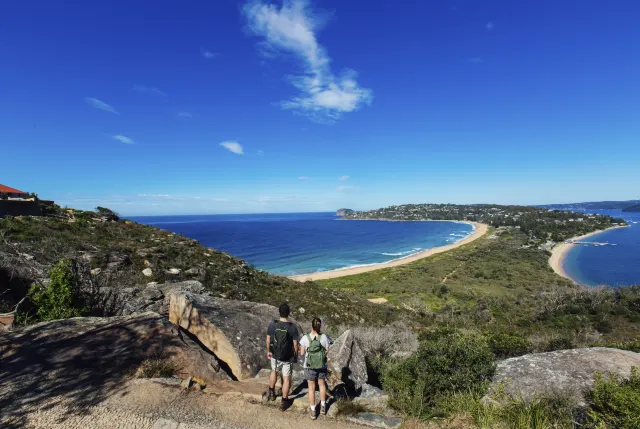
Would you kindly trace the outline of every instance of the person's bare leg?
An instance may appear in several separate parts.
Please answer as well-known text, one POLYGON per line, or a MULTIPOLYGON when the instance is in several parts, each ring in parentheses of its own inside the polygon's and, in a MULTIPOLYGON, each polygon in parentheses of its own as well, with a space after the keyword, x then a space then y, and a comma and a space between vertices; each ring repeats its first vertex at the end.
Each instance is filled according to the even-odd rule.
POLYGON ((282 397, 283 399, 287 399, 289 394, 290 387, 291 381, 291 377, 289 376, 284 376, 283 378, 282 397))
POLYGON ((316 403, 315 398, 315 392, 316 384, 315 380, 307 380, 308 384, 308 391, 309 401, 310 407, 314 407, 316 403))
POLYGON ((270 374, 269 381, 269 386, 272 390, 276 388, 275 387, 277 380, 277 372, 272 370, 270 374))
POLYGON ((326 390, 326 383, 325 379, 319 379, 318 381, 320 393, 320 398, 322 402, 326 402, 327 391, 326 390))

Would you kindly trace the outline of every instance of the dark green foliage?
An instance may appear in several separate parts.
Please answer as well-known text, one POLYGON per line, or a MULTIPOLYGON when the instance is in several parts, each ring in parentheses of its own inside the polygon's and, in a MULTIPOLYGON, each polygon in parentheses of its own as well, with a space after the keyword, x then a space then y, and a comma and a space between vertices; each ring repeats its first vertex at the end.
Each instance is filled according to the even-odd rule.
POLYGON ((102 207, 98 206, 97 208, 96 206, 96 213, 101 216, 102 216, 108 219, 106 220, 111 220, 118 221, 119 217, 117 213, 107 208, 102 207))
POLYGON ((633 351, 633 352, 640 353, 640 339, 632 339, 634 340, 623 341, 619 341, 601 342, 595 343, 591 346, 598 347, 602 347, 617 348, 617 349, 633 351))
POLYGON ((566 350, 576 348, 573 342, 568 338, 556 338, 549 341, 545 347, 544 352, 550 352, 558 350, 566 350))
POLYGON ((593 389, 587 394, 587 400, 590 405, 588 412, 590 421, 595 428, 627 429, 640 429, 640 372, 637 368, 633 368, 629 379, 624 379, 618 376, 597 374, 593 389))
POLYGON ((498 359, 507 359, 505 358, 520 356, 529 353, 533 350, 533 346, 530 340, 517 334, 498 332, 489 335, 489 344, 493 352, 498 359))
POLYGON ((79 293, 79 286, 73 270, 71 261, 67 259, 63 259, 56 264, 52 269, 50 273, 50 282, 45 286, 35 283, 29 291, 29 295, 32 301, 36 305, 38 318, 42 321, 46 321, 81 316, 86 312, 79 293))
POLYGON ((406 414, 417 416, 433 415, 436 398, 447 393, 460 392, 475 388, 492 376, 495 370, 494 356, 484 337, 472 334, 457 333, 450 335, 444 335, 434 341, 425 341, 420 344, 417 353, 396 364, 389 367, 383 375, 383 387, 390 395, 390 405, 406 414))

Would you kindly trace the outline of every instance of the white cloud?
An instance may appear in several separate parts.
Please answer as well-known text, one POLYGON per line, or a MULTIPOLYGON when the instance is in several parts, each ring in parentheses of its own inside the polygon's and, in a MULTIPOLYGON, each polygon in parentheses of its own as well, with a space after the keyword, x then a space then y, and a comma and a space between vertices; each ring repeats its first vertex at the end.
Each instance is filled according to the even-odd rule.
POLYGON ((473 63, 479 63, 483 62, 482 58, 477 57, 473 57, 469 59, 468 62, 473 63))
POLYGON ((291 83, 300 91, 299 95, 290 100, 281 102, 281 107, 309 117, 320 122, 332 122, 340 118, 343 114, 357 110, 363 105, 372 103, 372 90, 359 87, 355 71, 347 69, 338 76, 334 75, 330 67, 330 59, 326 51, 317 41, 315 32, 322 25, 322 20, 313 14, 309 7, 309 0, 284 0, 281 7, 258 0, 253 0, 245 5, 244 10, 251 31, 264 39, 261 45, 264 51, 270 55, 278 52, 295 55, 303 64, 304 70, 303 74, 290 77, 291 83))
POLYGON ((340 186, 336 188, 336 191, 355 190, 361 189, 357 186, 340 186))
POLYGON ((491 30, 494 28, 494 23, 491 21, 486 24, 486 29, 490 31, 491 30))
POLYGON ((139 194, 136 196, 141 197, 149 197, 156 198, 160 197, 163 198, 167 198, 171 196, 168 194, 139 194))
POLYGON ((126 144, 135 144, 135 142, 130 138, 123 135, 114 135, 113 137, 114 139, 126 144))
POLYGON ((207 59, 213 59, 219 56, 219 53, 217 53, 202 49, 201 51, 204 58, 207 59))
POLYGON ((186 112, 182 111, 184 112, 179 112, 178 111, 177 116, 184 119, 192 119, 193 117, 193 116, 190 112, 186 112))
POLYGON ((133 90, 137 92, 150 94, 163 97, 167 97, 167 94, 157 88, 143 85, 133 85, 133 90))
POLYGON ((221 145, 221 146, 238 155, 244 155, 243 149, 242 146, 238 143, 234 141, 227 141, 219 144, 221 145))
POLYGON ((119 113, 113 107, 106 103, 98 99, 89 97, 86 97, 85 100, 88 104, 97 109, 105 111, 116 114, 118 115, 119 113))
POLYGON ((309 180, 309 177, 307 176, 300 176, 299 175, 298 180, 309 180))
POLYGON ((345 175, 340 177, 339 176, 339 180, 344 181, 349 179, 351 177, 347 175, 345 175))
POLYGON ((292 198, 279 197, 263 196, 258 199, 259 204, 260 203, 277 203, 294 201, 294 199, 292 198))
POLYGON ((262 150, 258 150, 257 153, 258 156, 262 156, 264 155, 264 151, 262 150))

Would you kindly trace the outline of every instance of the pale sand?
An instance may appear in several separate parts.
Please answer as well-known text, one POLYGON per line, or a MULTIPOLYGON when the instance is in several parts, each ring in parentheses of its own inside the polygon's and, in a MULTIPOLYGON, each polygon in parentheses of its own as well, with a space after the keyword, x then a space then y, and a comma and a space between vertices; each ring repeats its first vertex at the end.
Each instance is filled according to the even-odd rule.
MULTIPOLYGON (((549 263, 553 270, 559 275, 577 284, 575 280, 568 276, 564 269, 563 264, 565 257, 574 244, 573 244, 563 242, 556 245, 552 250, 552 254, 549 259, 549 263)), ((609 228, 592 232, 584 235, 571 238, 571 240, 580 241, 594 236, 609 230, 627 227, 625 226, 614 226, 609 228)))
POLYGON ((397 259, 386 263, 382 263, 359 267, 346 268, 294 276, 288 278, 301 282, 321 280, 353 275, 371 271, 403 265, 431 256, 435 254, 445 252, 469 243, 483 236, 488 230, 488 225, 474 222, 464 222, 474 225, 475 229, 469 236, 459 241, 449 245, 437 247, 400 259, 397 259))
POLYGON ((378 298, 369 298, 368 301, 375 304, 384 304, 388 302, 389 301, 385 298, 382 297, 378 298))

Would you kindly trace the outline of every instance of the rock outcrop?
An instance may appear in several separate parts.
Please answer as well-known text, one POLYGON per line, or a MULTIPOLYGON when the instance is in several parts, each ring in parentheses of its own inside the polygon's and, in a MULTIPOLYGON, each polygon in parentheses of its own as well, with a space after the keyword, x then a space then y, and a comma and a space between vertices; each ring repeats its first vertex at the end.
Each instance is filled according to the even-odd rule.
POLYGON ((163 315, 168 315, 170 299, 171 294, 177 291, 182 290, 201 294, 204 290, 204 286, 198 281, 190 280, 179 282, 158 284, 154 282, 150 283, 143 289, 137 288, 124 288, 117 292, 117 301, 121 303, 122 313, 126 315, 132 314, 140 312, 151 311, 159 313, 163 315))
POLYGON ((351 390, 360 390, 368 380, 365 356, 355 336, 352 331, 348 330, 338 337, 334 342, 329 349, 327 355, 330 375, 329 373, 328 381, 330 389, 334 389, 338 385, 343 383, 351 390))
POLYGON ((169 316, 170 321, 180 326, 194 336, 220 360, 226 363, 233 375, 240 380, 255 377, 261 369, 269 366, 265 353, 265 345, 266 331, 269 322, 278 317, 278 309, 272 306, 245 301, 239 301, 217 298, 184 291, 178 291, 171 294, 169 316))
POLYGON ((577 402, 582 404, 584 392, 592 387, 594 382, 594 376, 596 372, 617 374, 624 377, 629 377, 632 366, 640 367, 640 353, 636 353, 617 349, 596 347, 531 354, 505 360, 498 363, 497 370, 492 382, 491 389, 495 390, 500 384, 504 385, 505 393, 513 398, 522 395, 522 399, 529 400, 533 397, 559 393, 573 397, 577 402))

